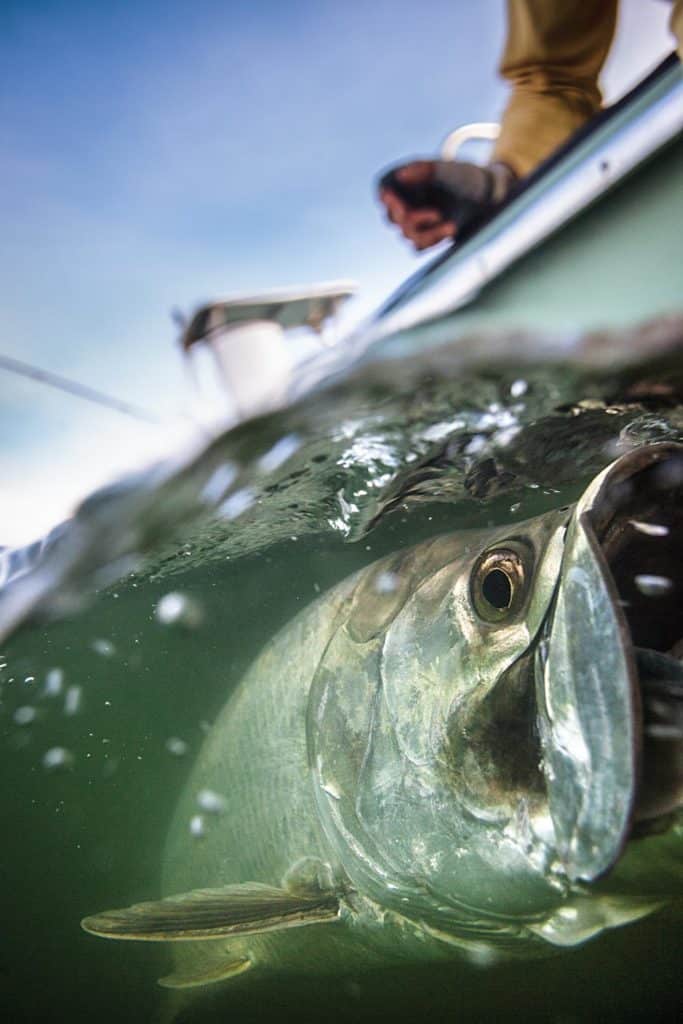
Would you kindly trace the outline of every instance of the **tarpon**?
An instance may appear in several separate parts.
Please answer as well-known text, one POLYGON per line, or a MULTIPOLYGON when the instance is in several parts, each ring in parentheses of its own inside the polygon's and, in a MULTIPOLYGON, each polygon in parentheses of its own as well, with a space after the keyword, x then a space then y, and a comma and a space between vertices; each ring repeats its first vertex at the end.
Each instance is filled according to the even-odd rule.
POLYGON ((175 969, 161 984, 178 989, 207 984, 259 969, 319 970, 510 953, 526 955, 571 945, 654 911, 678 895, 683 871, 683 736, 681 667, 683 446, 666 443, 630 451, 595 478, 577 503, 517 524, 438 537, 378 561, 337 585, 300 614, 265 646, 214 722, 177 807, 163 859, 163 899, 87 917, 84 929, 107 938, 175 941, 175 969))

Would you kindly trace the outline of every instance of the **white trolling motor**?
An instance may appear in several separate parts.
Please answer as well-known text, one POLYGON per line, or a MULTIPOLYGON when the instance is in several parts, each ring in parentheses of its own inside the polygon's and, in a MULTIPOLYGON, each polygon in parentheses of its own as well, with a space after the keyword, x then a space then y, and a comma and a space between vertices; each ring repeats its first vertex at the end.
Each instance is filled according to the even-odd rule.
POLYGON ((201 420, 211 417, 211 392, 216 392, 216 375, 222 394, 218 401, 218 415, 223 425, 231 420, 240 421, 276 408, 285 399, 295 365, 287 335, 297 329, 308 328, 320 335, 322 344, 332 345, 336 339, 330 336, 329 325, 341 304, 353 294, 356 288, 353 282, 343 280, 236 297, 200 307, 183 327, 180 343, 186 356, 202 408, 197 410, 201 420), (208 381, 201 365, 203 355, 209 349, 214 367, 208 381))

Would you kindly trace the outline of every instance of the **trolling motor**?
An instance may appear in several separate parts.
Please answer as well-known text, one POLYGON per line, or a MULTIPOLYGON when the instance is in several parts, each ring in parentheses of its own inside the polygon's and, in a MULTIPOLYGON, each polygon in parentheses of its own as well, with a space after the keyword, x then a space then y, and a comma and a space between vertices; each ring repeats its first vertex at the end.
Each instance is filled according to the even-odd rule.
POLYGON ((187 360, 201 407, 198 411, 201 419, 218 418, 221 422, 240 421, 275 408, 285 399, 295 362, 287 334, 301 328, 309 328, 319 335, 322 344, 334 344, 334 331, 323 330, 333 319, 340 305, 356 291, 355 283, 348 281, 335 281, 299 288, 286 289, 214 302, 199 308, 183 327, 180 343, 187 360), (205 361, 200 365, 208 349, 214 367, 207 375, 205 361))
MULTIPOLYGON (((323 333, 324 326, 333 319, 340 305, 356 291, 354 282, 342 280, 302 287, 237 297, 229 300, 214 302, 200 307, 187 323, 178 316, 182 331, 180 341, 199 401, 198 415, 200 419, 218 421, 224 426, 276 408, 285 399, 291 380, 294 363, 293 348, 286 334, 300 328, 310 328, 319 335, 323 344, 332 344, 335 339, 323 333), (207 371, 205 356, 208 350, 213 366, 207 371)), ((499 125, 487 123, 464 125, 448 135, 441 148, 442 161, 447 165, 453 161, 462 145, 472 140, 493 141, 499 134, 499 125)))

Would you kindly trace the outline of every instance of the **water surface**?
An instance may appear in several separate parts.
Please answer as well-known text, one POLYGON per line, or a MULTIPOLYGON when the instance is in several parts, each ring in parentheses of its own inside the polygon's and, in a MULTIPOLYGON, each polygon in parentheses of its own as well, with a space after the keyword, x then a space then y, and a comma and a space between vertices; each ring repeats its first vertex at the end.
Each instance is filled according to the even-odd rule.
MULTIPOLYGON (((334 377, 288 408, 240 427, 90 498, 75 519, 30 551, 5 553, 0 625, 5 635, 0 672, 0 751, 3 785, 1 1006, 7 1020, 154 1021, 163 997, 154 980, 168 969, 166 952, 155 944, 103 942, 81 932, 78 920, 89 912, 154 896, 158 891, 162 848, 176 799, 211 722, 259 648, 298 611, 348 573, 397 548, 445 531, 523 519, 574 500, 588 480, 621 451, 657 440, 683 440, 679 335, 674 331, 657 351, 644 345, 620 360, 530 358, 456 366, 447 347, 429 358, 410 352, 391 362, 372 359, 334 377), (168 594, 183 595, 177 621, 168 594)), ((322 980, 251 976, 205 992, 185 1020, 412 1020, 420 1019, 576 1021, 673 1019, 680 995, 680 917, 672 909, 545 961, 413 967, 322 980)))

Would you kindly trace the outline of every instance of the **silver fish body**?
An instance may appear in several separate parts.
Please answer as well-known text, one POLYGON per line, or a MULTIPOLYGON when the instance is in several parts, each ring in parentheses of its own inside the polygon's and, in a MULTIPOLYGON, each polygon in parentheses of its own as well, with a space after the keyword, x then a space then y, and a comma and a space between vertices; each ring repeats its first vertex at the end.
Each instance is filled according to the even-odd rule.
POLYGON ((171 988, 217 981, 249 967, 332 970, 392 962, 537 953, 582 942, 605 929, 647 914, 679 893, 683 866, 681 743, 675 736, 683 684, 672 649, 680 652, 681 573, 675 529, 683 484, 682 446, 663 444, 625 455, 594 480, 577 504, 516 525, 443 536, 383 559, 344 581, 304 611, 266 646, 216 719, 181 797, 165 848, 163 892, 197 894, 187 903, 166 900, 85 919, 86 930, 115 938, 206 939, 178 943, 171 988), (303 903, 255 923, 217 926, 219 901, 252 899, 241 887, 248 881, 265 900, 268 885, 303 903), (622 596, 641 566, 668 572, 671 584, 653 615, 645 599, 628 601, 622 596), (190 828, 203 790, 220 795, 197 829, 190 828), (669 731, 645 735, 661 714, 669 731), (651 694, 662 683, 658 711, 649 709, 651 694), (657 632, 653 655, 647 655, 647 630, 657 632), (662 530, 639 531, 632 523, 653 522, 662 530), (206 915, 184 922, 199 906, 206 915))

